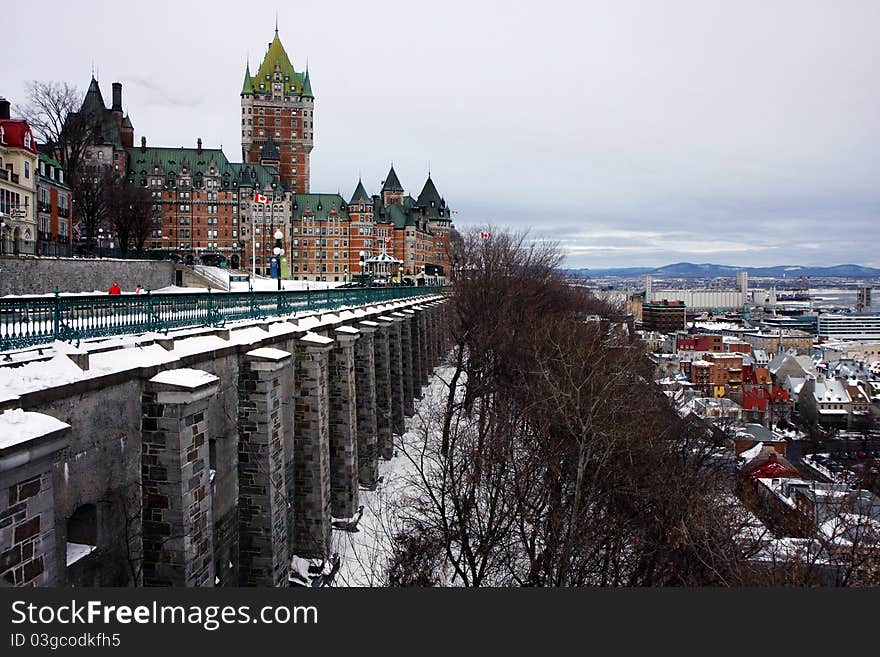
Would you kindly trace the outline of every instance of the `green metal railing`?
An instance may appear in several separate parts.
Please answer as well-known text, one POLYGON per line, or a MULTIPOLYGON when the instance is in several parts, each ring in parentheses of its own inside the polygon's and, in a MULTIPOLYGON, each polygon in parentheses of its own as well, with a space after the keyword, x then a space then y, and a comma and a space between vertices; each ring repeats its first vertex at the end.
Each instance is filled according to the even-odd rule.
POLYGON ((107 296, 63 296, 56 292, 54 296, 4 299, 0 298, 0 351, 50 343, 55 340, 76 341, 90 338, 149 332, 166 332, 174 328, 201 326, 222 326, 229 321, 264 318, 308 311, 321 311, 390 301, 440 292, 441 287, 423 286, 419 287, 358 288, 315 290, 184 293, 162 294, 131 294, 107 296))

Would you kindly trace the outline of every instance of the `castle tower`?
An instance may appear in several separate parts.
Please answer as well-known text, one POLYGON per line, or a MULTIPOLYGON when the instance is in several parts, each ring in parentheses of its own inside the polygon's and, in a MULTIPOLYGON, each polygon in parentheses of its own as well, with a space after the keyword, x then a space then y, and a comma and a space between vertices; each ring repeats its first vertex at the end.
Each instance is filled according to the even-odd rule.
POLYGON ((382 195, 382 201, 385 206, 389 206, 395 204, 403 204, 404 190, 392 165, 388 174, 383 182, 383 186, 381 191, 382 195))
POLYGON ((298 193, 308 193, 310 184, 310 156, 313 146, 314 114, 314 100, 308 71, 296 72, 281 42, 276 28, 275 35, 255 75, 251 75, 249 63, 246 68, 241 94, 242 120, 242 158, 245 163, 259 163, 264 159, 263 150, 269 140, 274 142, 268 151, 277 150, 278 162, 277 167, 283 187, 298 193))

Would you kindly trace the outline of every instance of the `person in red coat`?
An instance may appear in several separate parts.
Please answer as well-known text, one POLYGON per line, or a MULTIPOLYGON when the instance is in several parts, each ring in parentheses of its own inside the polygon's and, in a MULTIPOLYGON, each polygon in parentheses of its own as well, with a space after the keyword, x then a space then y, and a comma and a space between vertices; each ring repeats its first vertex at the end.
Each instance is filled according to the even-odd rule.
POLYGON ((118 284, 118 283, 114 281, 108 292, 111 295, 117 295, 121 294, 121 289, 118 284))

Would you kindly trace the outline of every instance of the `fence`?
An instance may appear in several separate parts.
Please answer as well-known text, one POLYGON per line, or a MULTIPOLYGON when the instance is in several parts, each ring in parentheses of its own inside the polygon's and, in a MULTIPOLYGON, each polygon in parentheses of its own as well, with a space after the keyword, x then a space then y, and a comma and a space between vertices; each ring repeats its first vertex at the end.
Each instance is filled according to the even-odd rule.
POLYGON ((200 326, 222 326, 228 321, 263 318, 290 314, 298 312, 331 310, 343 307, 385 302, 439 292, 442 287, 422 287, 360 288, 266 292, 259 291, 157 294, 133 294, 106 296, 63 296, 57 293, 53 296, 22 298, 0 298, 0 351, 50 343, 55 340, 77 341, 89 338, 148 332, 166 332, 173 328, 200 326))

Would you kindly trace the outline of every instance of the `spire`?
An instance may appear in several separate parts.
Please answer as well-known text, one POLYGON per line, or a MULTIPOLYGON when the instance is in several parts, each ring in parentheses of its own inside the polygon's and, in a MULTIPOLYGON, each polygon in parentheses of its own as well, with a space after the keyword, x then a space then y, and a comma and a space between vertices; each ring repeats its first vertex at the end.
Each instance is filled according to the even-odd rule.
POLYGON ((404 190, 399 180, 392 164, 389 172, 385 180, 382 188, 382 192, 392 191, 403 192, 404 190))
POLYGON ((307 67, 305 74, 302 87, 302 96, 310 98, 314 98, 311 87, 309 73, 309 71, 307 67))
POLYGON ((240 95, 252 95, 254 92, 252 81, 252 79, 249 68, 249 61, 246 65, 246 70, 242 90, 240 95))
POLYGON ((278 13, 276 10, 275 23, 275 36, 277 39, 278 35, 278 13))
POLYGON ((359 178, 357 186, 351 198, 350 204, 353 205, 357 203, 357 201, 363 199, 365 202, 369 202, 371 197, 367 193, 364 187, 360 178, 359 178))

